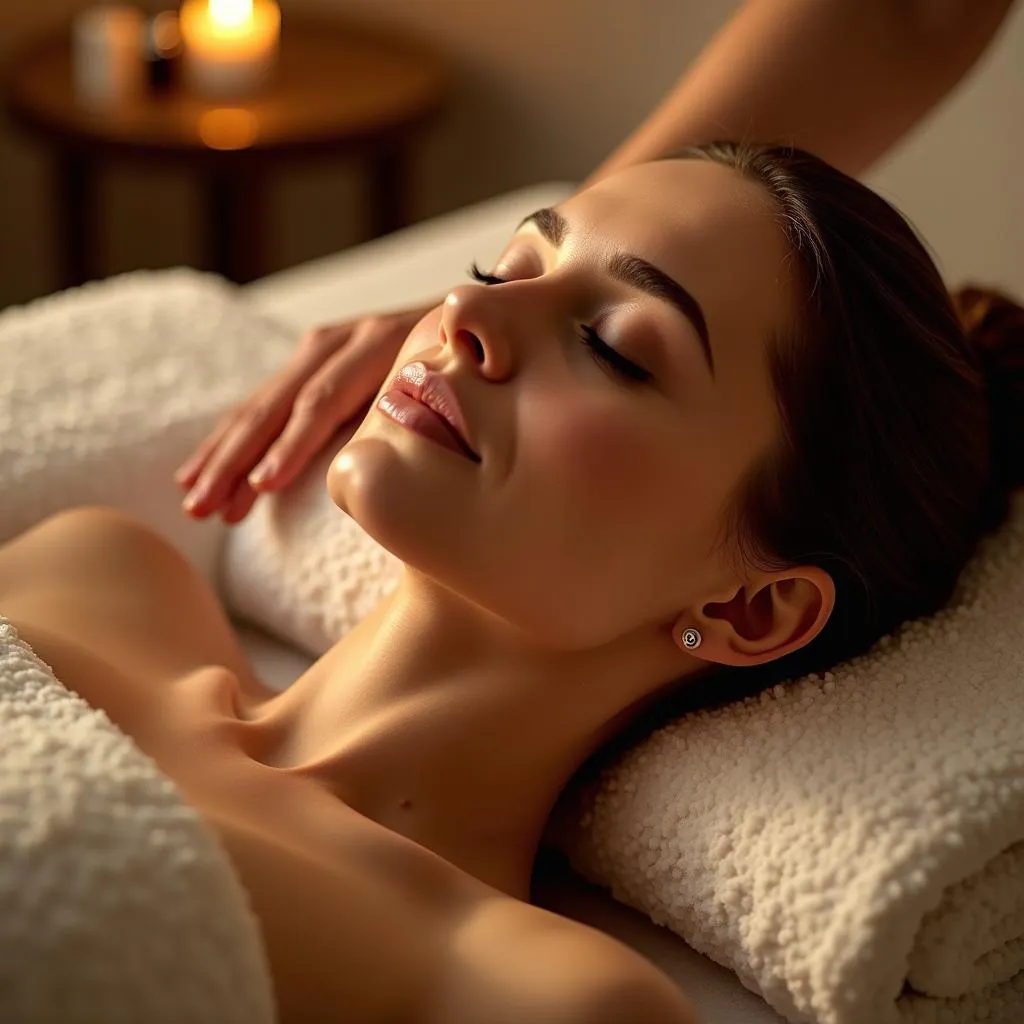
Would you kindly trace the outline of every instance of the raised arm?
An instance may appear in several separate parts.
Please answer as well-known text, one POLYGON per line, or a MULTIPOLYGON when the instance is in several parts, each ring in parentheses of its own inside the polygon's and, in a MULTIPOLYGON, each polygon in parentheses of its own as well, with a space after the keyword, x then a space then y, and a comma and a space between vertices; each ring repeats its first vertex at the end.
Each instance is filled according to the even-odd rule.
POLYGON ((662 156, 681 146, 721 138, 787 142, 813 152, 851 175, 859 175, 905 134, 965 75, 995 34, 1014 0, 748 0, 707 46, 645 121, 592 173, 581 188, 615 170, 662 156))

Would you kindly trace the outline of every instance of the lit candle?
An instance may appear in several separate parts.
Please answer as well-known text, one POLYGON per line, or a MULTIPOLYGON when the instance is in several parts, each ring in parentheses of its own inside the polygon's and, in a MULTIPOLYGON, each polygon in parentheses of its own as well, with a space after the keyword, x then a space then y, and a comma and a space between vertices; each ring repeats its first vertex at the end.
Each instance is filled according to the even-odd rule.
POLYGON ((199 93, 212 98, 239 98, 254 93, 268 76, 276 58, 280 32, 280 11, 274 0, 186 0, 181 10, 180 29, 185 48, 186 73, 191 84, 199 93))

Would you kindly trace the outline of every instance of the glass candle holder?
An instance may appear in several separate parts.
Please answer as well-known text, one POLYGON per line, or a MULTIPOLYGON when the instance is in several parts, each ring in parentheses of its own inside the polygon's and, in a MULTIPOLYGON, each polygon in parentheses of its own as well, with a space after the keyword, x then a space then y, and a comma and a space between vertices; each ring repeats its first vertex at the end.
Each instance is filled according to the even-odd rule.
POLYGON ((180 13, 179 25, 184 48, 186 81, 197 94, 213 99, 243 99, 258 93, 271 75, 277 57, 280 33, 280 10, 274 0, 185 0, 180 13))

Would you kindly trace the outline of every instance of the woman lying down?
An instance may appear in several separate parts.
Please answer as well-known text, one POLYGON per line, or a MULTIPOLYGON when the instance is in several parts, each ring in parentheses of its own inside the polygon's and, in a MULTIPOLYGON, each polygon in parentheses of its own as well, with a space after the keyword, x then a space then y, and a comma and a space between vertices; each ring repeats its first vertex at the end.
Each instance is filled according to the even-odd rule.
POLYGON ((332 461, 326 483, 334 503, 406 564, 400 587, 283 693, 265 688, 242 652, 218 599, 178 553, 147 527, 109 508, 78 508, 46 519, 0 549, 3 612, 64 683, 110 715, 167 773, 223 840, 260 921, 282 1019, 411 1024, 685 1024, 696 1019, 685 995, 650 962, 609 936, 530 904, 531 867, 557 795, 583 762, 656 698, 725 668, 767 681, 824 669, 863 651, 903 621, 940 608, 981 535, 1000 523, 1020 468, 1005 350, 1017 307, 967 293, 958 314, 933 263, 902 218, 870 190, 804 152, 721 143, 623 170, 522 222, 498 263, 452 291, 412 329, 369 411, 332 461))

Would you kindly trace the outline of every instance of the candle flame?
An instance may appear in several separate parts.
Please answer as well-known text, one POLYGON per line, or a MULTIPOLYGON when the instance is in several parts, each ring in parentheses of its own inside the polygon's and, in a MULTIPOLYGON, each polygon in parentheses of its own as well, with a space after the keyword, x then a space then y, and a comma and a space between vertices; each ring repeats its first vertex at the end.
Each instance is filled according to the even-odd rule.
POLYGON ((253 10, 253 0, 209 0, 209 14, 212 22, 223 27, 238 27, 252 20, 253 10))

